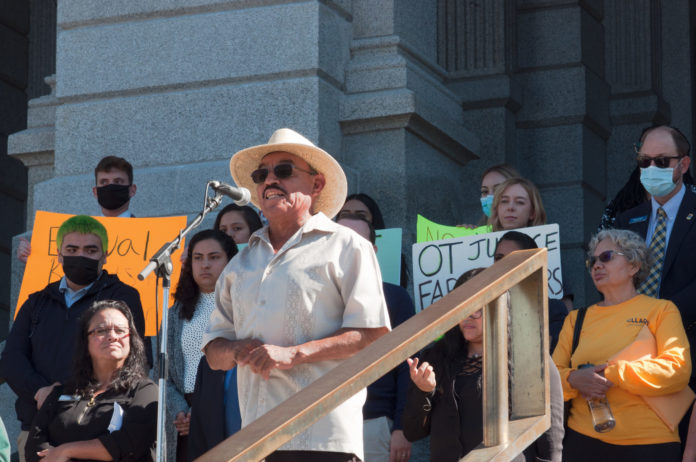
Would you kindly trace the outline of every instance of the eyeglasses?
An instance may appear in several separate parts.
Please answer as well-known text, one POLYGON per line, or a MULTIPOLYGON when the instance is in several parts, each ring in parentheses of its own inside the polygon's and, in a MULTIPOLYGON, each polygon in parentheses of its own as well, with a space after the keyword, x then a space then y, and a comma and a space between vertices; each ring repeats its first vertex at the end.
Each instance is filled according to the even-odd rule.
POLYGON ((119 338, 123 338, 129 335, 129 327, 113 326, 108 327, 106 326, 102 326, 88 331, 88 335, 93 335, 99 338, 104 338, 108 336, 113 330, 115 337, 119 338))
MULTIPOLYGON (((313 175, 317 175, 317 172, 313 170, 306 170, 289 163, 281 163, 273 167, 273 174, 279 179, 286 179, 292 176, 293 170, 294 169, 313 175)), ((252 180, 256 185, 264 182, 268 176, 269 172, 269 168, 264 167, 253 171, 251 175, 252 180)))
POLYGON ((661 155, 657 157, 650 157, 646 155, 640 153, 638 145, 634 144, 634 150, 637 155, 637 163, 640 168, 648 168, 654 162, 655 166, 662 169, 668 168, 672 159, 681 159, 684 155, 671 156, 661 155))
POLYGON ((482 310, 477 310, 468 317, 472 319, 477 319, 481 318, 483 313, 482 310))
POLYGON ((602 263, 606 263, 612 260, 615 255, 625 256, 624 253, 612 250, 608 250, 596 255, 589 256, 586 260, 586 265, 588 270, 591 270, 597 261, 598 259, 602 263))

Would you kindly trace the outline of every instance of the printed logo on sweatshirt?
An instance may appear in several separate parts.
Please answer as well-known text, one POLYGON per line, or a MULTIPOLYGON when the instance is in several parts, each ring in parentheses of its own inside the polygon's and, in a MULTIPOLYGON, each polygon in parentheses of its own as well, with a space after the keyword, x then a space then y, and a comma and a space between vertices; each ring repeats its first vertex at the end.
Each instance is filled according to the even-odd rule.
POLYGON ((642 324, 647 326, 649 323, 649 321, 645 318, 640 318, 634 317, 626 320, 627 323, 630 324, 642 324))

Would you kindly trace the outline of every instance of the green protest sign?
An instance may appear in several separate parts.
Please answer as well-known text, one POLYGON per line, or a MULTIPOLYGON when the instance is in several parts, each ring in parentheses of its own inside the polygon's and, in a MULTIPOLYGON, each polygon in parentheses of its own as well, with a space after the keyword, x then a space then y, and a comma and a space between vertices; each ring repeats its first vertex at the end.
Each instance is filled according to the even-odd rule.
POLYGON ((417 218, 417 242, 420 243, 460 237, 477 235, 491 232, 491 225, 486 225, 472 229, 463 227, 451 226, 442 225, 429 220, 418 213, 417 218))

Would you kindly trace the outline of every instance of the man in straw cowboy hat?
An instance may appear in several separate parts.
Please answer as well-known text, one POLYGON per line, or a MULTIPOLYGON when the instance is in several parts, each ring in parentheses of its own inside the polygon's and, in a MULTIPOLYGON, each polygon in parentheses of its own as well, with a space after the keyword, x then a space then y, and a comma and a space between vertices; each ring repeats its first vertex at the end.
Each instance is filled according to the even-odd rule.
MULTIPOLYGON (((243 427, 288 398, 388 331, 389 322, 377 261, 370 243, 352 231, 329 220, 340 210, 346 196, 347 184, 344 172, 334 158, 294 131, 285 128, 277 130, 266 144, 241 150, 230 161, 231 174, 237 185, 246 187, 252 192, 252 202, 263 211, 269 224, 252 235, 247 246, 225 268, 216 286, 216 306, 203 339, 204 350, 211 368, 228 370, 238 364, 239 401, 243 427)), ((268 457, 266 461, 351 461, 363 458, 362 429, 362 408, 366 395, 363 389, 268 457)))

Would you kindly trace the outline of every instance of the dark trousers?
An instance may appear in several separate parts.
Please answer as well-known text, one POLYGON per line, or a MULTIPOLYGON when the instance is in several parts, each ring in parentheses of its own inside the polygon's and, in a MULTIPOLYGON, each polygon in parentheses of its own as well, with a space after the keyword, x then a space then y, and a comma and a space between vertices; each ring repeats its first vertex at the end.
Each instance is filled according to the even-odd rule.
POLYGON ((362 462, 353 454, 333 452, 311 451, 276 451, 265 458, 266 462, 362 462))
MULTIPOLYGON (((177 434, 176 455, 176 462, 188 462, 188 435, 184 436, 177 434)), ((183 396, 190 407, 191 405, 193 394, 194 393, 188 393, 183 396)))
POLYGON ((637 445, 619 445, 609 444, 581 434, 567 427, 563 446, 563 462, 608 461, 677 462, 682 460, 680 443, 672 443, 637 445))

